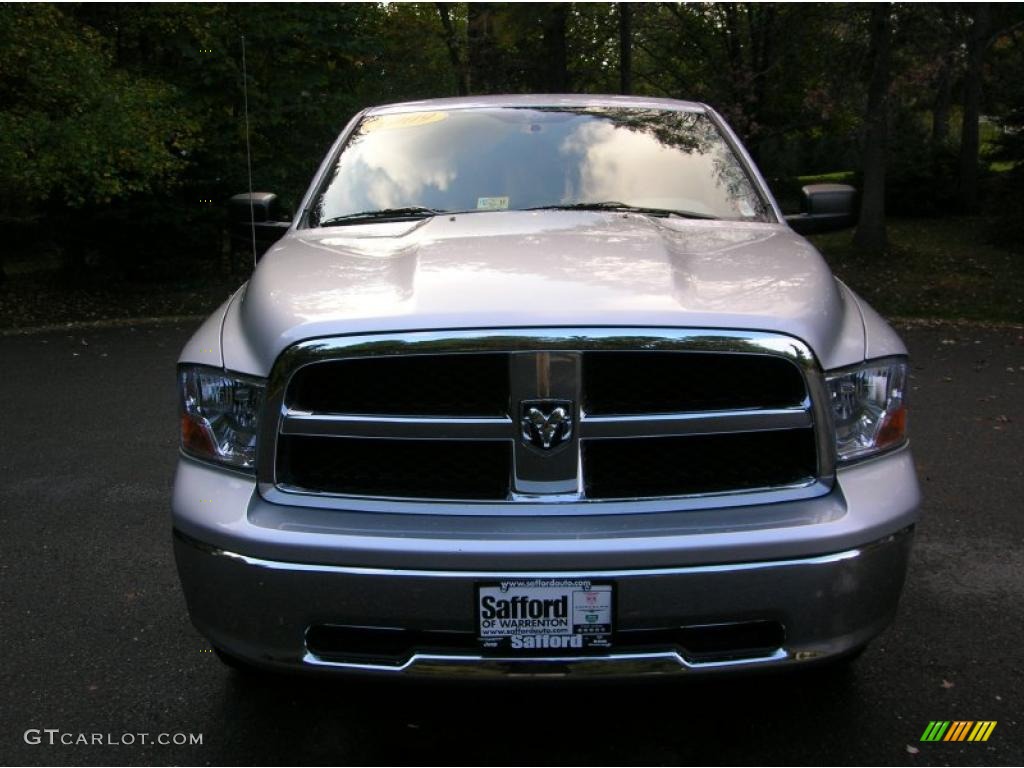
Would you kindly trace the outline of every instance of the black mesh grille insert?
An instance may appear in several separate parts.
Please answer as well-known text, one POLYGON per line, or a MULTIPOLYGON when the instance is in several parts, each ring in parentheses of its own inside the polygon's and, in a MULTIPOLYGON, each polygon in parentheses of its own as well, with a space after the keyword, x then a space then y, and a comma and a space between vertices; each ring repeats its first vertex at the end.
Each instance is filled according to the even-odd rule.
POLYGON ((511 456, 511 442, 386 440, 281 435, 279 440, 277 476, 278 482, 301 489, 340 494, 418 498, 504 500, 509 495, 511 456))
POLYGON ((588 352, 583 359, 583 376, 584 408, 587 413, 598 415, 653 413, 731 409, 786 407, 800 404, 807 395, 802 376, 797 367, 785 359, 761 355, 740 355, 681 352, 588 352))
POLYGON ((316 363, 300 369, 290 381, 286 402, 291 409, 322 413, 444 416, 490 416, 506 414, 509 397, 508 356, 504 354, 483 353, 418 356, 372 357, 316 363))
POLYGON ((816 470, 816 451, 813 431, 808 429, 679 437, 583 441, 583 464, 586 494, 591 499, 631 498, 680 495, 760 488, 797 483, 814 477, 816 470))

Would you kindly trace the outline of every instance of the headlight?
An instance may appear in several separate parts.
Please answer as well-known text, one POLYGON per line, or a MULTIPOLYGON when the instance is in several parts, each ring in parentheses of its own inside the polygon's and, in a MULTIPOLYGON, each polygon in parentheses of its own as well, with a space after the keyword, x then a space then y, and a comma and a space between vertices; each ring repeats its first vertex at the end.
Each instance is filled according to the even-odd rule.
POLYGON ((264 381, 226 373, 219 369, 200 366, 186 365, 179 368, 179 378, 181 401, 181 446, 184 452, 195 457, 243 469, 252 469, 255 465, 258 422, 264 395, 264 381))
POLYGON ((882 359, 867 362, 853 369, 827 374, 827 381, 830 392, 838 458, 842 462, 872 455, 903 444, 906 439, 907 423, 906 386, 908 375, 906 359, 882 359))

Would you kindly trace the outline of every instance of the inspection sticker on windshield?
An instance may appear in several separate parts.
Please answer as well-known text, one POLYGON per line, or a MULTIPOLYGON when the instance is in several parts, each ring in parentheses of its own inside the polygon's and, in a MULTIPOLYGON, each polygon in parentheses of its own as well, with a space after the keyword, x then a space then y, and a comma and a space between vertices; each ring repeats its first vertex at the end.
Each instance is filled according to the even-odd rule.
POLYGON ((501 197, 479 197, 476 206, 478 210, 503 210, 509 208, 509 196, 501 197))
POLYGON ((590 648, 608 648, 611 644, 613 613, 613 588, 611 584, 597 584, 585 579, 522 579, 482 585, 477 590, 478 636, 484 648, 516 651, 545 650, 569 651, 590 648))

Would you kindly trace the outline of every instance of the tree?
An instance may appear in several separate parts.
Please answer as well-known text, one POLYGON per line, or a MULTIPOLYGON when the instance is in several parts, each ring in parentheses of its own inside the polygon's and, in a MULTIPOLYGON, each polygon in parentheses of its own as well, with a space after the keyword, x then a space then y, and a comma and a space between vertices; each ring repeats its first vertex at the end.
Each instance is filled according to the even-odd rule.
POLYGON ((859 221, 854 238, 855 245, 864 250, 877 252, 883 250, 887 244, 885 216, 885 185, 890 77, 890 45, 891 7, 887 2, 872 5, 869 24, 870 29, 869 56, 871 71, 868 91, 863 154, 863 186, 859 221))
POLYGON ((496 30, 496 10, 493 3, 473 2, 466 5, 467 55, 469 87, 470 92, 486 94, 503 91, 499 84, 504 81, 503 72, 504 64, 497 49, 496 30))
POLYGON ((524 92, 565 92, 570 90, 571 76, 569 66, 568 35, 573 6, 567 3, 436 3, 437 11, 450 65, 455 76, 459 95, 524 92))
POLYGON ((465 55, 463 51, 464 45, 461 36, 456 29, 452 5, 454 4, 438 2, 436 6, 443 30, 444 40, 455 77, 458 95, 463 96, 468 95, 469 91, 468 69, 465 55))
POLYGON ((110 49, 102 37, 91 30, 80 28, 57 7, 42 4, 8 6, 0 30, 0 161, 0 205, 9 216, 17 210, 29 211, 48 198, 76 208, 90 203, 106 203, 134 194, 155 192, 165 188, 185 165, 184 156, 193 145, 197 126, 182 107, 178 89, 155 78, 133 77, 114 68, 110 49))
POLYGON ((819 4, 695 4, 661 3, 633 5, 633 79, 636 92, 708 102, 726 117, 769 177, 792 177, 800 173, 823 172, 852 167, 857 151, 855 134, 863 113, 860 83, 851 81, 847 74, 863 57, 861 14, 850 14, 850 7, 819 4))
POLYGON ((933 157, 944 151, 949 141, 949 130, 954 82, 956 78, 958 67, 958 44, 957 14, 944 5, 940 12, 938 34, 934 36, 940 40, 939 64, 934 86, 935 90, 932 106, 932 123, 931 140, 933 157))
POLYGON ((629 3, 617 2, 619 21, 619 57, 620 79, 620 94, 631 94, 633 90, 632 67, 632 8, 629 3))
POLYGON ((978 168, 980 145, 979 123, 981 108, 984 55, 990 42, 991 12, 989 3, 982 2, 972 5, 973 19, 967 46, 967 64, 964 80, 963 113, 959 165, 958 201, 962 212, 972 213, 976 211, 978 204, 978 168))
POLYGON ((568 62, 567 33, 570 3, 549 3, 542 11, 542 42, 544 50, 543 60, 546 64, 547 78, 546 87, 542 89, 554 93, 565 93, 571 91, 568 62))
POLYGON ((198 124, 183 106, 180 90, 156 77, 134 76, 117 69, 111 47, 101 34, 80 25, 62 9, 49 5, 6 5, 0 31, 0 153, 0 216, 8 225, 23 226, 48 217, 49 231, 64 242, 67 267, 74 273, 83 271, 85 254, 80 230, 69 228, 66 222, 78 212, 84 215, 134 199, 166 193, 177 185, 197 140, 198 124))
POLYGON ((618 16, 615 5, 610 3, 574 3, 569 6, 567 22, 566 38, 569 79, 578 92, 607 93, 616 92, 619 86, 619 72, 611 65, 618 59, 618 16))

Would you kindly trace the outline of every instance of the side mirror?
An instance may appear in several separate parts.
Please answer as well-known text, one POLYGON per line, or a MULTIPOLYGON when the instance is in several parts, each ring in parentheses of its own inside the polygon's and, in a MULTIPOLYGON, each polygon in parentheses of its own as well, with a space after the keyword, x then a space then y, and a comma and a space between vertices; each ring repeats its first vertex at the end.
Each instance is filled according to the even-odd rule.
POLYGON ((283 210, 276 194, 267 192, 237 194, 229 199, 228 206, 232 244, 240 250, 252 249, 253 233, 255 229, 256 256, 257 260, 272 245, 283 236, 291 225, 289 218, 283 210))
POLYGON ((784 217, 791 228, 798 233, 804 235, 834 231, 854 226, 857 220, 857 190, 852 186, 841 184, 818 184, 803 187, 802 213, 784 217))

